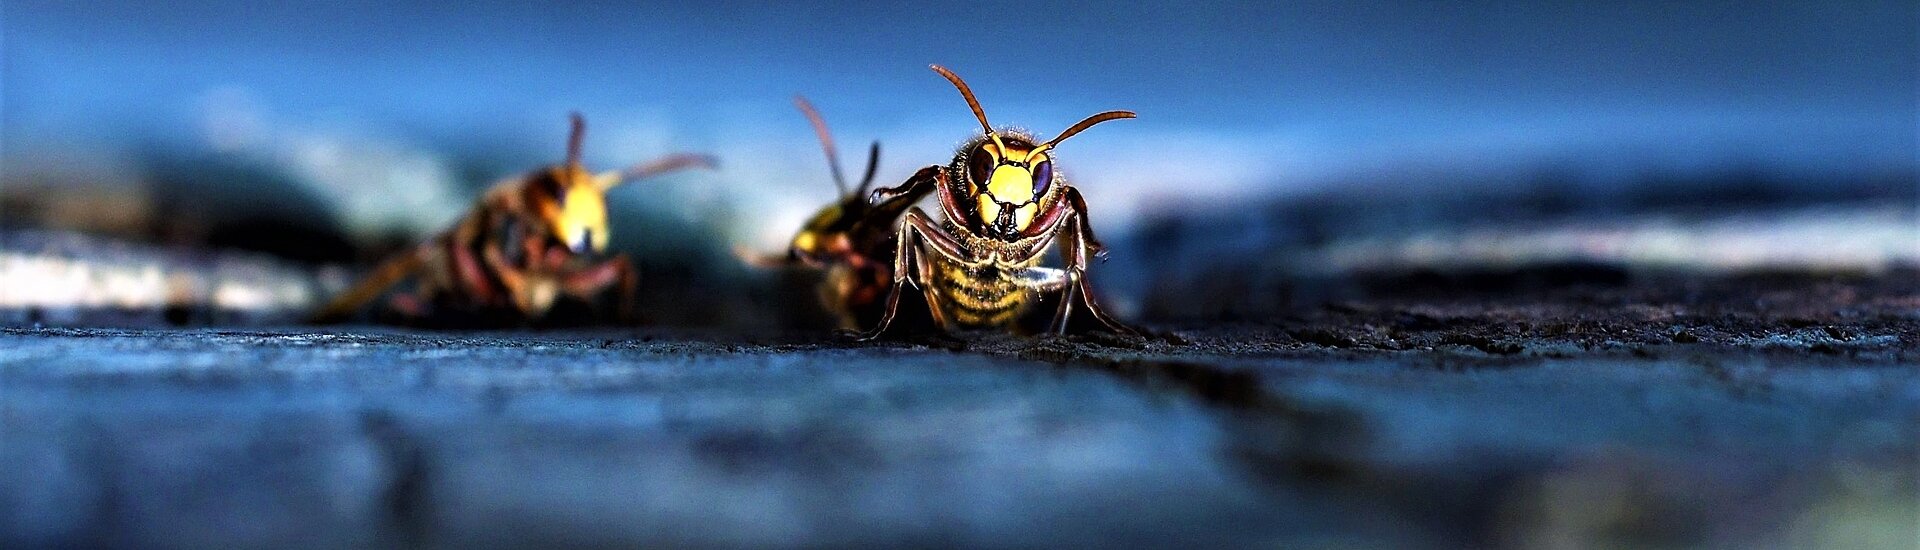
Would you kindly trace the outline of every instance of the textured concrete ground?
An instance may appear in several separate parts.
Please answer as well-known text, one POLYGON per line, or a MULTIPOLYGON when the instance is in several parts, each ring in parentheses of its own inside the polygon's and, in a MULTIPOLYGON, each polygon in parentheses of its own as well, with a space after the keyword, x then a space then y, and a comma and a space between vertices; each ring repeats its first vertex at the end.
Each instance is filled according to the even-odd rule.
POLYGON ((1531 339, 1478 338, 1440 326, 1498 326, 1511 322, 1346 305, 1288 323, 1181 331, 1182 341, 998 337, 851 346, 804 336, 749 337, 660 331, 436 333, 384 329, 176 330, 5 329, 0 348, 0 546, 474 546, 519 545, 827 546, 864 545, 1050 546, 1118 542, 1141 545, 1538 546, 1550 544, 1913 547, 1920 526, 1920 381, 1911 311, 1892 307, 1879 324, 1720 328, 1676 320, 1664 342, 1589 337, 1605 327, 1531 339))

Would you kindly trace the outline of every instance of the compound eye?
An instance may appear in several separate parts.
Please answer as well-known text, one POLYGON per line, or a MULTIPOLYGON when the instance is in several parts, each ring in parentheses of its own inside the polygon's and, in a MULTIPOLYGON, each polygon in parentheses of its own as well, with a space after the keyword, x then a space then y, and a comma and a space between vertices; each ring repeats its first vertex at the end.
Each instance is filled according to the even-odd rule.
POLYGON ((976 148, 970 157, 968 164, 968 173, 971 180, 978 185, 986 185, 993 171, 997 166, 997 159, 988 151, 984 145, 976 148))
POLYGON ((1047 160, 1039 163, 1032 172, 1033 176, 1033 194, 1036 198, 1045 194, 1053 179, 1053 170, 1051 161, 1047 160))
POLYGON ((559 180, 551 175, 545 175, 535 180, 534 185, 538 192, 554 199, 558 205, 564 207, 566 198, 566 193, 559 180))

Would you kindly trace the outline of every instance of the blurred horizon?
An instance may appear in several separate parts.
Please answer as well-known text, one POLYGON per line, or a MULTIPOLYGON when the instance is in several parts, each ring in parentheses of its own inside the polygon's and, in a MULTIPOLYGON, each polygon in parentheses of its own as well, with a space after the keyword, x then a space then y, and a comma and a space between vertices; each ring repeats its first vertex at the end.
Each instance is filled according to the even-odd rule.
POLYGON ((744 237, 771 245, 832 192, 812 135, 789 101, 798 92, 818 103, 842 144, 843 164, 858 165, 866 141, 883 141, 881 185, 946 158, 976 127, 956 93, 924 66, 941 62, 970 80, 993 122, 1051 134, 1089 113, 1126 107, 1142 117, 1090 131, 1063 149, 1062 170, 1084 188, 1103 223, 1125 228, 1153 208, 1208 210, 1362 181, 1417 186, 1552 175, 1604 188, 1654 177, 1711 177, 1735 170, 1777 178, 1908 177, 1916 167, 1917 10, 1913 2, 1557 5, 1379 3, 1249 6, 955 4, 900 11, 885 4, 732 5, 352 2, 274 4, 217 1, 186 4, 135 2, 108 8, 65 2, 13 2, 4 8, 4 103, 0 105, 0 136, 10 181, 29 173, 96 172, 158 156, 236 154, 330 198, 346 223, 387 224, 420 232, 459 212, 472 188, 558 159, 570 110, 587 114, 589 163, 609 167, 683 149, 716 153, 725 166, 678 189, 700 201, 726 200, 773 223, 744 237), (410 212, 352 213, 379 203, 413 205, 410 212))
MULTIPOLYGON (((884 145, 876 185, 894 185, 921 166, 944 163, 979 127, 954 89, 926 66, 938 62, 968 79, 992 122, 1050 136, 1093 112, 1129 108, 1140 118, 1100 125, 1059 148, 1059 171, 1085 193, 1095 228, 1115 251, 1099 278, 1118 310, 1203 316, 1254 302, 1265 312, 1332 295, 1371 272, 1567 265, 1596 267, 1603 281, 1620 269, 1886 271, 1920 264, 1920 2, 1634 2, 1600 5, 1399 2, 1173 5, 1161 3, 947 4, 909 9, 869 2, 753 3, 305 2, 267 5, 219 0, 187 4, 12 1, 0 7, 0 228, 64 230, 171 247, 123 266, 129 280, 155 281, 153 264, 197 266, 204 251, 262 252, 304 264, 360 265, 448 226, 487 185, 561 160, 570 111, 586 116, 585 162, 602 170, 685 150, 713 154, 722 166, 629 185, 610 194, 613 248, 633 255, 649 275, 648 308, 692 314, 698 323, 760 319, 791 282, 741 266, 731 250, 779 251, 806 217, 835 198, 828 168, 793 95, 808 96, 832 126, 847 171, 857 172, 871 140, 884 145), (706 308, 717 293, 739 303, 706 308)), ((63 284, 87 280, 85 251, 112 244, 27 233, 2 241, 43 250, 19 256, 16 271, 63 284)), ((295 305, 324 293, 344 272, 301 291, 247 290, 295 305)), ((50 297, 90 293, 79 283, 50 297)))

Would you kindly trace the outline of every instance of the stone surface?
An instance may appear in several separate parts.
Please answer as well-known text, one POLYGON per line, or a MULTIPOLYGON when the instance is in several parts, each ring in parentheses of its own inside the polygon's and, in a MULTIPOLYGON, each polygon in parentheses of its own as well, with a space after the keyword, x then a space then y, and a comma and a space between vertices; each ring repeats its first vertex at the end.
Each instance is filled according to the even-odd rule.
MULTIPOLYGON (((1794 329, 1734 341, 1633 343, 1542 338, 1500 345, 1462 335, 1399 335, 1413 350, 1387 350, 1341 328, 1391 335, 1393 327, 1344 319, 1185 331, 1176 340, 993 337, 850 346, 803 335, 754 337, 661 331, 435 333, 373 328, 250 330, 8 329, 0 333, 0 546, 287 547, 605 545, 686 546, 1073 546, 1097 544, 1225 546, 1538 546, 1555 544, 1908 547, 1919 537, 1916 476, 1920 463, 1920 373, 1907 320, 1880 328, 1794 329), (1806 352, 1809 337, 1839 348, 1837 353, 1806 352)), ((1336 307, 1334 317, 1372 314, 1336 307)))

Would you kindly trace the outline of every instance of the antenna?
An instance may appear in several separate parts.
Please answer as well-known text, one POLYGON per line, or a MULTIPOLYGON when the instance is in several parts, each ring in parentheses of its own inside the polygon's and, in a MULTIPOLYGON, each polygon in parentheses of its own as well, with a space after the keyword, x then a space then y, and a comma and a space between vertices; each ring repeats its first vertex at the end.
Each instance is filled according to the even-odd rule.
POLYGON ((935 64, 929 66, 947 79, 958 89, 981 124, 985 133, 995 144, 1004 155, 1006 150, 1005 146, 990 124, 984 112, 970 88, 958 75, 939 65, 935 64))
POLYGON ((847 193, 847 187, 837 155, 836 146, 829 129, 823 118, 809 101, 801 95, 795 95, 794 103, 808 119, 820 141, 829 165, 838 194, 844 197, 847 193))

